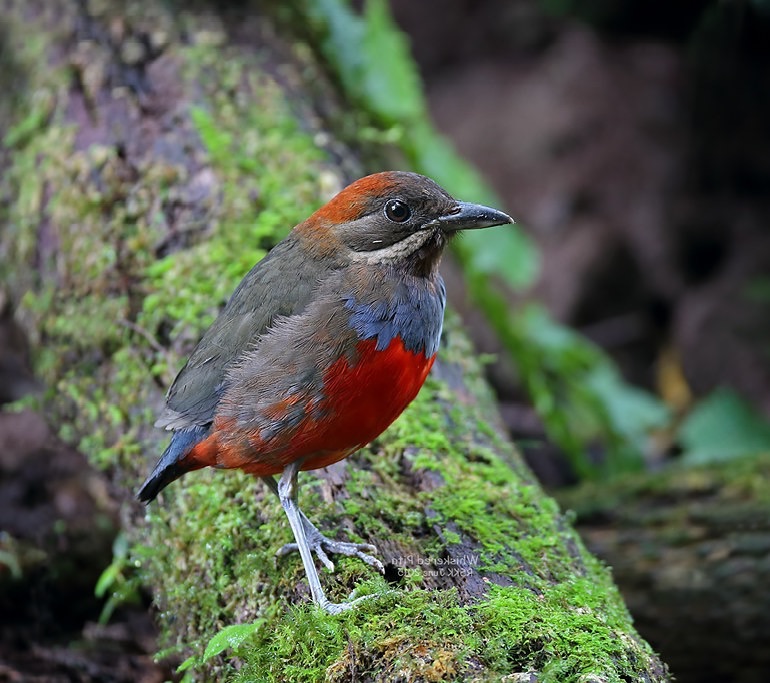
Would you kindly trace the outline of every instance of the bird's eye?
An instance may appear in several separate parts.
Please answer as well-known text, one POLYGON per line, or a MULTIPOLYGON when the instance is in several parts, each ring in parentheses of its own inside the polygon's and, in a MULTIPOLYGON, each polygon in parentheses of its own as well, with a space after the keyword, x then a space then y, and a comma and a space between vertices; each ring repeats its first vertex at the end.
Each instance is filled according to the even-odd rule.
POLYGON ((384 209, 386 217, 391 221, 398 223, 402 223, 408 220, 411 216, 411 210, 407 204, 399 200, 389 200, 386 204, 384 209))

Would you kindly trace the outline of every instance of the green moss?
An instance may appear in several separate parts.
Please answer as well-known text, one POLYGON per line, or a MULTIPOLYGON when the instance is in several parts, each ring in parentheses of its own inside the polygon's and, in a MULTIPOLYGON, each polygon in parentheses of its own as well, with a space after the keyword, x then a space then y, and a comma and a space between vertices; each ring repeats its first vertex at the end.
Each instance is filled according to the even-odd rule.
POLYGON ((608 610, 606 590, 610 582, 580 578, 548 588, 542 595, 512 588, 494 588, 489 599, 474 609, 477 620, 474 625, 479 636, 485 640, 484 658, 492 671, 540 671, 538 680, 556 682, 577 680, 587 674, 611 680, 624 680, 620 675, 608 677, 608 672, 623 671, 635 681, 645 670, 629 659, 628 637, 624 635, 628 618, 624 610, 608 610), (513 641, 517 647, 510 648, 513 641))
POLYGON ((411 671, 412 680, 445 680, 446 675, 460 671, 463 659, 470 653, 466 634, 473 624, 469 614, 457 606, 451 593, 437 597, 425 591, 415 591, 405 594, 387 594, 363 603, 360 608, 334 619, 317 609, 290 609, 278 624, 257 634, 257 639, 270 635, 262 647, 251 647, 248 652, 255 653, 233 679, 240 681, 333 681, 366 680, 370 676, 397 678, 398 672, 411 671))
MULTIPOLYGON (((313 607, 291 608, 276 618, 264 623, 254 636, 235 650, 242 664, 232 681, 341 681, 366 680, 368 676, 396 677, 399 672, 410 672, 405 680, 467 680, 477 670, 485 672, 482 680, 496 680, 512 673, 534 671, 543 682, 562 683, 593 674, 611 682, 625 679, 607 672, 623 670, 634 680, 646 672, 642 658, 630 656, 625 610, 607 611, 607 582, 584 578, 550 587, 542 595, 516 587, 493 587, 488 598, 472 606, 459 605, 454 591, 439 593, 419 589, 406 592, 386 592, 361 604, 357 609, 334 618, 313 607)), ((363 586, 362 594, 384 588, 375 581, 363 586)))

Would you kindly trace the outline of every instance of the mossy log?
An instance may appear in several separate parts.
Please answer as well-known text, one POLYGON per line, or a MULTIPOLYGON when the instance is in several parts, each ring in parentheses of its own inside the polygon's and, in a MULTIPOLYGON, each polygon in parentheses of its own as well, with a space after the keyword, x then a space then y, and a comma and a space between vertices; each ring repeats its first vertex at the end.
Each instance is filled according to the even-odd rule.
POLYGON ((225 626, 251 622, 258 624, 231 659, 213 658, 198 675, 265 681, 362 680, 667 681, 667 669, 636 632, 606 569, 589 555, 552 500, 545 496, 499 429, 494 404, 466 338, 453 319, 448 324, 440 360, 420 397, 382 438, 346 462, 304 478, 301 500, 306 513, 326 532, 377 544, 387 568, 385 578, 359 561, 345 558, 324 579, 329 597, 340 601, 352 590, 382 594, 337 617, 310 606, 299 558, 273 556, 290 535, 281 510, 258 482, 237 472, 197 472, 173 484, 147 512, 132 500, 137 485, 161 451, 164 434, 151 428, 166 386, 243 273, 291 227, 362 170, 327 127, 332 119, 347 130, 355 129, 356 114, 341 107, 308 46, 278 36, 267 9, 236 2, 226 11, 218 3, 4 0, 0 50, 2 56, 0 118, 6 124, 2 158, 0 267, 18 318, 33 342, 36 372, 48 388, 40 406, 57 431, 109 474, 133 548, 131 564, 154 594, 165 645, 177 657, 197 653, 225 626))
POLYGON ((767 680, 770 663, 770 534, 770 457, 742 459, 719 465, 671 468, 660 473, 582 487, 563 497, 562 502, 577 512, 577 525, 590 550, 608 562, 642 633, 646 634, 665 657, 678 681, 687 683, 731 680, 737 683, 756 683, 767 680))

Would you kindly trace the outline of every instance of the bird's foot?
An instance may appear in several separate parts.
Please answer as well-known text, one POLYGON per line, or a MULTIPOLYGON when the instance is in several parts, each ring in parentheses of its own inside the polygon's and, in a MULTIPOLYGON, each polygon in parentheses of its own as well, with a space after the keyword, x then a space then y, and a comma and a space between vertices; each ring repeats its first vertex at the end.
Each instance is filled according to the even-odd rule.
MULTIPOLYGON (((381 561, 368 553, 377 552, 377 548, 370 544, 338 541, 324 536, 303 514, 303 524, 307 542, 312 552, 319 558, 326 568, 333 572, 335 568, 334 563, 329 559, 328 554, 338 554, 353 557, 357 557, 380 572, 384 574, 384 567, 381 561)), ((277 551, 277 556, 282 557, 299 549, 297 543, 288 543, 277 551)), ((344 606, 340 611, 347 609, 363 598, 359 598, 349 603, 340 603, 344 606)), ((334 606, 333 602, 328 604, 334 606)))
POLYGON ((318 605, 328 613, 333 615, 340 614, 351 609, 352 609, 362 602, 362 601, 377 597, 379 594, 369 594, 341 603, 333 603, 329 601, 318 605))

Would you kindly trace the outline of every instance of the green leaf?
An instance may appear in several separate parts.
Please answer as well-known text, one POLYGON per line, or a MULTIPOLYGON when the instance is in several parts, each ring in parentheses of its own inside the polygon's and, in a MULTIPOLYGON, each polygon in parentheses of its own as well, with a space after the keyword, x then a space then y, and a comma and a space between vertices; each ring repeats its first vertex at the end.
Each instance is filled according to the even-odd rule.
POLYGON ((113 561, 101 574, 97 581, 94 591, 96 597, 101 598, 105 596, 107 592, 115 582, 123 568, 123 562, 117 563, 113 561))
POLYGON ((770 424, 765 420, 744 400, 735 393, 727 389, 719 389, 703 400, 697 405, 682 424, 679 431, 679 439, 684 449, 683 460, 692 464, 719 461, 770 452, 770 424))
POLYGON ((231 625, 224 628, 211 638, 204 651, 201 664, 220 654, 228 648, 237 649, 241 644, 245 640, 257 631, 265 621, 261 619, 252 623, 231 625))
POLYGON ((324 37, 321 42, 325 56, 334 67, 348 95, 359 101, 382 122, 389 124, 425 117, 426 106, 417 69, 411 57, 407 39, 394 22, 386 0, 367 0, 362 17, 355 13, 346 0, 315 0, 306 4, 306 12, 324 37))
POLYGON ((266 620, 260 619, 252 623, 231 625, 226 627, 213 636, 208 643, 202 656, 193 655, 187 658, 176 670, 180 673, 199 666, 222 653, 227 649, 237 649, 244 641, 258 630, 266 620))
POLYGON ((177 668, 177 673, 181 673, 186 671, 190 669, 198 664, 198 659, 194 654, 182 662, 177 668))
POLYGON ((101 574, 98 579, 94 591, 96 597, 101 598, 105 596, 108 590, 112 588, 121 577, 123 571, 126 567, 129 548, 129 544, 127 536, 124 532, 120 532, 115 537, 112 548, 113 556, 112 562, 108 566, 101 574))

